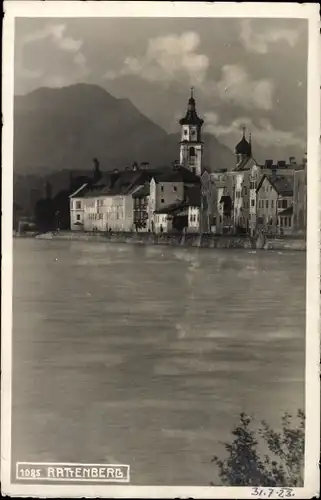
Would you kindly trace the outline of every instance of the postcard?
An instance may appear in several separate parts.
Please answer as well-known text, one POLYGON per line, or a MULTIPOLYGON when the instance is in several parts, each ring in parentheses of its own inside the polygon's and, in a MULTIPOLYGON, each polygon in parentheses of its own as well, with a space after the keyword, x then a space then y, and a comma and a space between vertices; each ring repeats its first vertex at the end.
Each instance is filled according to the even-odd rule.
POLYGON ((3 48, 2 239, 2 358, 1 484, 3 495, 40 497, 175 498, 311 498, 319 495, 320 414, 320 41, 318 5, 277 3, 14 1, 4 2, 3 48))

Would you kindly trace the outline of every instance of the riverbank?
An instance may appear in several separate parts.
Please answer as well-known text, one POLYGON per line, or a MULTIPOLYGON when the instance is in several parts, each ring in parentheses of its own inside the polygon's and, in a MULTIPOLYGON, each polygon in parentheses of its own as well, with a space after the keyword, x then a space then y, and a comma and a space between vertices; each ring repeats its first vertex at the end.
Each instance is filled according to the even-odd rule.
MULTIPOLYGON (((110 233, 61 231, 56 233, 32 234, 30 236, 40 239, 104 242, 130 244, 159 245, 221 249, 246 249, 269 250, 277 250, 306 251, 306 242, 304 238, 292 236, 281 237, 261 236, 256 238, 252 238, 248 236, 238 236, 226 235, 222 236, 205 234, 201 236, 197 234, 193 234, 189 233, 181 235, 175 234, 159 234, 159 235, 148 233, 110 233)), ((22 236, 15 235, 18 237, 26 237, 26 235, 22 236)))

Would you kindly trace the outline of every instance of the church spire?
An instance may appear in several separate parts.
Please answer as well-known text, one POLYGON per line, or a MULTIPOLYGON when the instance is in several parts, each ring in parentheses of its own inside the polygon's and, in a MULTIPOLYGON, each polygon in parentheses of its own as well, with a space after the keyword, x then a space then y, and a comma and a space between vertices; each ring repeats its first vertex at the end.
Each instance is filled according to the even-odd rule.
POLYGON ((184 117, 179 121, 180 125, 194 125, 198 127, 202 126, 204 122, 202 119, 198 117, 196 110, 196 102, 194 96, 194 87, 191 87, 191 94, 188 103, 187 111, 184 117))

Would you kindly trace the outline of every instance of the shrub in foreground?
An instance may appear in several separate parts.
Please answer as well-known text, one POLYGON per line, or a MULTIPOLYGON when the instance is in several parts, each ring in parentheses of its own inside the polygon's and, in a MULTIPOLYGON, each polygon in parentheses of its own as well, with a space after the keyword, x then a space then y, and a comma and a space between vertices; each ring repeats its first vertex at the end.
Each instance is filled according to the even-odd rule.
POLYGON ((289 413, 284 413, 280 432, 274 431, 265 421, 261 421, 261 426, 257 431, 251 427, 252 418, 241 412, 239 423, 232 432, 234 439, 231 443, 223 443, 227 452, 227 457, 222 460, 215 456, 211 459, 217 466, 220 479, 224 485, 237 486, 303 487, 305 428, 305 416, 303 410, 298 410, 296 423, 289 413), (258 448, 261 441, 268 450, 268 454, 261 455, 258 448))

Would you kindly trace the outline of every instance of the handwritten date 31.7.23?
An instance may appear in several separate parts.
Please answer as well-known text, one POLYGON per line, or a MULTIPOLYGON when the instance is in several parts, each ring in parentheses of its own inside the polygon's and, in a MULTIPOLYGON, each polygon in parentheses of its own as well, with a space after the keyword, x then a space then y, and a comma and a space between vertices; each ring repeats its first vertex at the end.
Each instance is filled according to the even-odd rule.
POLYGON ((264 498, 293 498, 295 495, 295 490, 292 488, 266 488, 254 487, 256 488, 252 488, 251 495, 251 497, 264 498))

